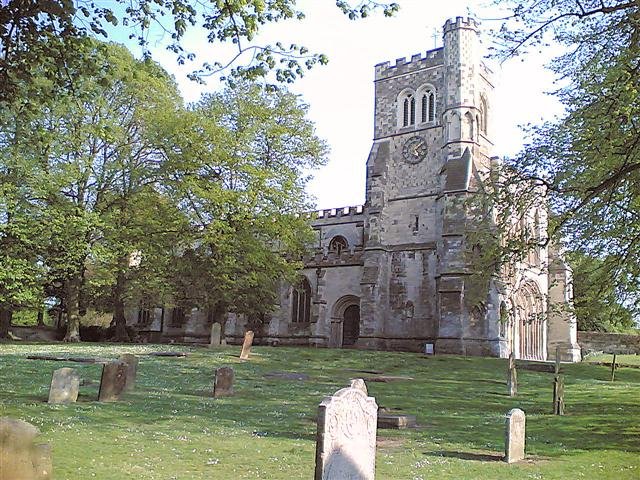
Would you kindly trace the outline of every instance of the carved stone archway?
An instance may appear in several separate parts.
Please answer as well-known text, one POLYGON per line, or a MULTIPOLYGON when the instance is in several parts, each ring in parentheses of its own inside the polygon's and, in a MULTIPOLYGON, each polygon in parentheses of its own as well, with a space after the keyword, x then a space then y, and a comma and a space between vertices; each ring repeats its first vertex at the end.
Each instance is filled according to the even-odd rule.
POLYGON ((354 317, 355 309, 349 307, 357 307, 358 323, 359 321, 359 314, 360 298, 354 295, 345 295, 336 301, 332 309, 331 318, 329 344, 329 348, 339 348, 343 347, 344 337, 344 329, 345 313, 349 317, 348 321, 352 322, 354 317))

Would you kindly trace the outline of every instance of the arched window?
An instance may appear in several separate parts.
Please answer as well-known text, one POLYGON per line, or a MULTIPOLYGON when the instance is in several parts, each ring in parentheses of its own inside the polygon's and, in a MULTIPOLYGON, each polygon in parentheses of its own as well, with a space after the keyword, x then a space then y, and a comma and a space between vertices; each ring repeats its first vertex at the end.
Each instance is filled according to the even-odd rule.
POLYGON ((480 112, 479 131, 483 134, 487 135, 488 113, 488 108, 486 100, 484 97, 481 97, 480 104, 480 112))
POLYGON ((306 277, 303 277, 300 283, 292 289, 292 312, 291 321, 294 323, 308 323, 310 320, 311 294, 311 287, 306 277))
POLYGON ((338 254, 348 249, 348 243, 346 239, 342 236, 338 235, 338 236, 333 237, 329 244, 329 252, 334 252, 338 254))
POLYGON ((398 97, 398 128, 402 128, 414 125, 416 122, 416 100, 413 90, 407 89, 402 91, 398 97))
POLYGON ((421 123, 432 122, 435 120, 435 94, 431 91, 427 91, 422 94, 421 101, 421 123))
POLYGON ((474 121, 473 116, 471 113, 467 112, 465 115, 466 132, 468 140, 474 140, 474 121))

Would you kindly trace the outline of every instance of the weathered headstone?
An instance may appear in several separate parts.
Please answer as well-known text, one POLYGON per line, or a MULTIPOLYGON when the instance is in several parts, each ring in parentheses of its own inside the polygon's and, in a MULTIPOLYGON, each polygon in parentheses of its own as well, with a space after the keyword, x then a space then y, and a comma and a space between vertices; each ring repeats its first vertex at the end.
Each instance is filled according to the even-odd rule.
POLYGON ((117 401, 125 390, 126 381, 128 366, 125 362, 119 361, 111 362, 104 364, 101 379, 98 400, 102 402, 117 401))
POLYGON ((554 377, 553 394, 553 413, 556 415, 564 415, 564 381, 562 376, 558 375, 554 377))
POLYGON ((509 357, 508 369, 507 376, 507 384, 509 396, 513 397, 517 395, 517 372, 515 362, 515 357, 512 351, 509 357))
POLYGON ((127 364, 127 368, 125 384, 124 391, 129 391, 134 389, 137 376, 137 370, 139 362, 138 358, 134 355, 130 354, 124 354, 120 356, 119 360, 127 364))
POLYGON ((366 395, 368 395, 368 390, 366 384, 364 380, 360 378, 355 378, 357 379, 351 379, 350 382, 350 387, 359 389, 366 395))
POLYGON ((210 347, 216 347, 221 345, 221 324, 217 322, 214 322, 211 327, 210 340, 210 347))
POLYGON ((52 478, 52 471, 51 450, 49 445, 36 445, 35 441, 39 432, 36 427, 24 421, 1 417, 0 422, 0 480, 48 480, 52 478))
POLYGON ((254 336, 254 332, 250 330, 245 333, 245 334, 242 348, 240 356, 240 360, 241 359, 245 360, 249 358, 251 348, 254 336))
POLYGON ((53 404, 60 404, 76 402, 78 396, 80 383, 80 377, 76 370, 66 367, 55 370, 53 373, 49 392, 48 403, 53 404))
POLYGON ((234 381, 234 372, 233 368, 229 367, 220 367, 215 370, 214 382, 213 389, 213 394, 214 398, 222 397, 227 396, 232 396, 234 393, 233 387, 234 381))
POLYGON ((517 462, 525 458, 525 424, 526 420, 525 413, 520 409, 516 408, 509 411, 506 417, 505 440, 505 462, 510 463, 517 462))
POLYGON ((378 413, 377 426, 381 429, 402 429, 413 428, 417 426, 416 417, 415 415, 399 414, 382 413, 378 413))
POLYGON ((360 388, 348 387, 338 391, 332 396, 325 398, 319 406, 316 445, 316 453, 315 480, 374 480, 375 472, 377 414, 378 408, 374 398, 367 396, 360 388))

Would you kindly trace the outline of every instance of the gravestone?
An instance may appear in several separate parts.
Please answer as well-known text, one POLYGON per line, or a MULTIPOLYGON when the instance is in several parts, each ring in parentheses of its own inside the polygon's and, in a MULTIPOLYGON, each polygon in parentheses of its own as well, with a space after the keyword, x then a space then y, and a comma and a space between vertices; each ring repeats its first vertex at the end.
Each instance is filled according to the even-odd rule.
POLYGON ((512 351, 509 357, 508 364, 507 380, 508 394, 512 397, 517 395, 517 372, 515 362, 515 357, 512 351))
POLYGON ((117 401, 125 390, 128 366, 125 362, 119 361, 106 363, 103 367, 98 398, 98 401, 104 402, 117 401))
POLYGON ((213 389, 213 397, 216 398, 227 396, 232 396, 234 393, 233 387, 234 379, 234 372, 233 368, 229 367, 220 367, 215 370, 214 382, 213 389))
POLYGON ((129 354, 124 354, 120 356, 119 360, 127 364, 127 368, 125 384, 124 390, 129 391, 134 389, 137 376, 137 371, 139 360, 135 355, 129 354))
POLYGON ((355 388, 359 389, 366 395, 368 395, 368 390, 366 384, 364 380, 360 378, 355 378, 357 379, 351 379, 350 382, 350 388, 355 388))
POLYGON ((76 402, 78 395, 80 383, 80 377, 76 370, 66 367, 58 369, 53 372, 48 399, 48 403, 53 404, 59 404, 72 403, 76 402))
POLYGON ((417 426, 416 415, 399 414, 383 413, 378 413, 377 426, 380 429, 401 429, 414 428, 417 426))
POLYGON ((211 327, 210 340, 210 347, 216 347, 221 345, 221 324, 217 322, 214 322, 211 327))
POLYGON ((377 413, 378 408, 374 398, 366 395, 361 388, 348 387, 338 391, 333 395, 324 399, 319 406, 316 443, 316 463, 314 480, 374 480, 375 468, 377 413))
POLYGON ((249 358, 250 351, 251 349, 254 336, 254 332, 250 330, 245 333, 245 334, 242 348, 240 356, 240 360, 241 359, 245 360, 249 358))
POLYGON ((556 415, 564 415, 564 381, 562 376, 559 375, 554 377, 553 394, 553 413, 556 415))
POLYGON ((505 462, 510 463, 517 462, 525 458, 525 424, 526 420, 525 413, 520 409, 516 408, 509 411, 506 417, 505 442, 505 462))
POLYGON ((0 417, 0 480, 50 480, 52 476, 52 469, 51 450, 49 444, 35 444, 39 431, 36 427, 26 422, 5 417, 0 417))

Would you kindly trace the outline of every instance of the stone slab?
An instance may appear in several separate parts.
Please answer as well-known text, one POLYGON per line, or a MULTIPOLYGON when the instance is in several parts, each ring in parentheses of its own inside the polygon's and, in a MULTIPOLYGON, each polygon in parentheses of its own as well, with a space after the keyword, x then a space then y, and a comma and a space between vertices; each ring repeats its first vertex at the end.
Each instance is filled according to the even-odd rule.
POLYGON ((55 370, 53 373, 49 392, 48 403, 53 404, 63 404, 76 402, 78 397, 80 382, 80 377, 77 371, 71 368, 66 367, 55 370))
POLYGON ((378 408, 374 398, 368 396, 359 388, 348 387, 338 391, 333 395, 324 399, 319 406, 318 415, 316 447, 316 463, 314 480, 375 480, 375 466, 377 415, 378 408))
POLYGON ((396 414, 378 413, 377 427, 380 429, 399 429, 414 428, 417 426, 416 417, 415 415, 400 414, 396 414))
POLYGON ((514 463, 523 460, 525 457, 525 426, 526 420, 525 413, 520 409, 515 408, 509 411, 506 417, 505 428, 505 462, 510 463, 514 463))
POLYGON ((213 392, 213 397, 216 398, 230 396, 234 396, 234 382, 235 376, 233 368, 229 367, 220 367, 215 370, 213 392))
POLYGON ((211 327, 210 337, 210 341, 209 346, 212 347, 216 347, 221 345, 221 324, 217 322, 214 322, 211 327))
POLYGON ((137 372, 139 361, 135 355, 131 354, 124 354, 120 356, 119 360, 127 364, 128 368, 127 369, 125 385, 125 391, 129 391, 134 390, 137 376, 137 372))
POLYGON ((125 390, 126 381, 128 366, 125 362, 117 361, 105 364, 103 367, 99 392, 98 397, 98 401, 103 402, 107 402, 118 401, 125 390))
POLYGON ((240 356, 240 360, 241 359, 245 360, 249 358, 250 352, 252 345, 254 337, 254 332, 250 330, 245 333, 244 338, 243 344, 240 356))
POLYGON ((0 480, 50 480, 52 476, 51 448, 46 444, 39 445, 35 443, 40 431, 34 426, 24 421, 0 416, 0 480))

